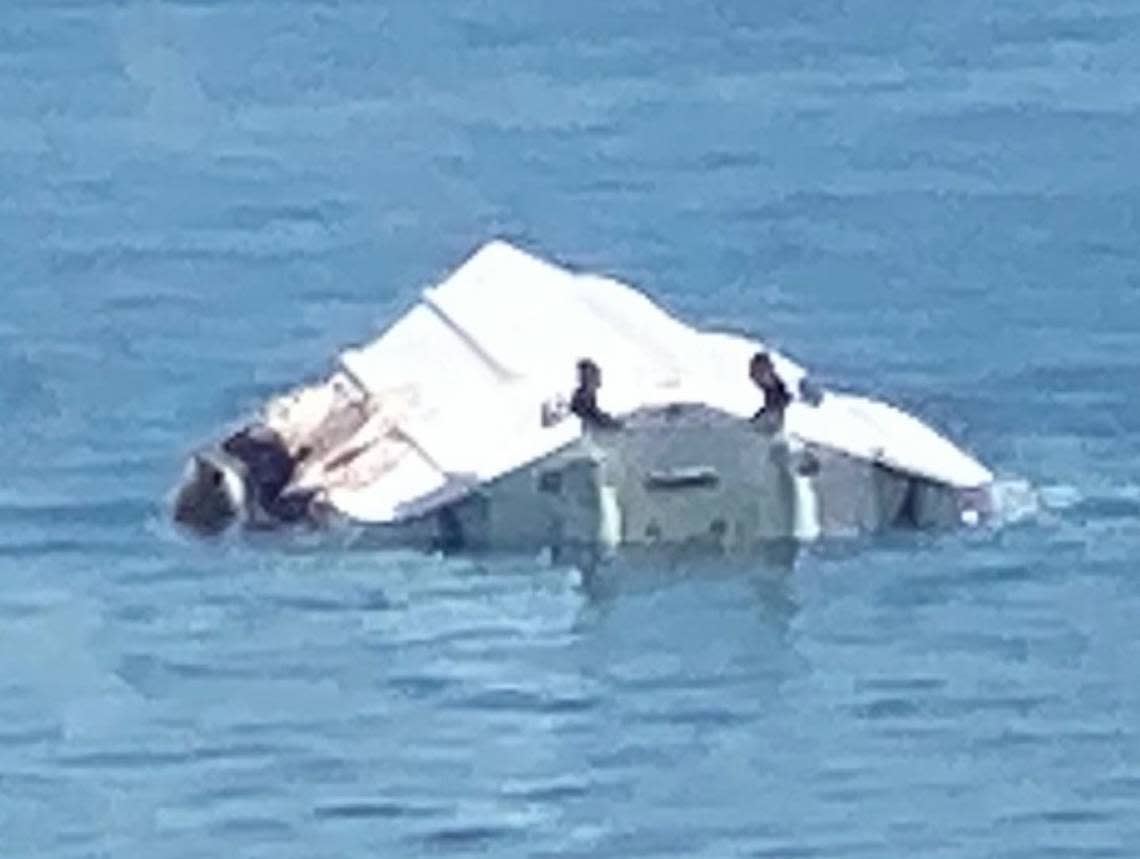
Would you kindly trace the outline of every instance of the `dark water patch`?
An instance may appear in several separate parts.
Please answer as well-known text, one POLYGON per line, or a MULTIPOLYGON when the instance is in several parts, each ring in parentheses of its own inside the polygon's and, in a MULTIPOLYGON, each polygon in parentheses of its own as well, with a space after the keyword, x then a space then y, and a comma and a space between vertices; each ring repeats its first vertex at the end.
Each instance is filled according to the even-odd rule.
POLYGON ((76 556, 113 555, 123 544, 85 540, 55 539, 51 540, 28 541, 15 544, 0 544, 0 558, 7 558, 15 560, 44 559, 56 556, 76 556))
POLYGON ((832 631, 821 631, 815 633, 813 637, 820 643, 842 648, 867 648, 876 646, 881 640, 879 632, 863 631, 840 632, 832 631))
POLYGON ((1082 44, 1101 47, 1126 39, 1136 31, 1137 16, 1133 14, 1107 14, 1087 9, 1081 14, 1050 14, 1013 18, 1001 18, 993 21, 993 38, 997 44, 1026 45, 1040 45, 1055 49, 1058 43, 1082 44))
MULTIPOLYGON (((454 647, 458 645, 476 645, 490 647, 497 644, 506 644, 517 641, 522 633, 514 626, 494 626, 475 622, 469 627, 438 632, 426 635, 419 633, 413 638, 402 639, 399 644, 404 647, 454 647)), ((457 601, 457 605, 462 605, 477 597, 476 593, 467 593, 464 599, 457 601)), ((433 595, 421 595, 421 597, 430 599, 433 595)))
POLYGON ((847 856, 860 855, 869 851, 873 854, 883 855, 880 851, 884 850, 884 845, 876 843, 839 844, 816 847, 788 841, 781 841, 750 851, 748 855, 757 859, 810 859, 823 856, 847 856))
MULTIPOLYGON (((275 773, 286 783, 339 785, 351 782, 358 774, 356 756, 349 753, 342 757, 329 754, 320 754, 303 752, 279 760, 274 768, 275 773)), ((327 730, 325 723, 316 723, 309 728, 313 735, 319 735, 323 730, 327 730)))
POLYGON ((114 859, 113 854, 108 850, 99 846, 102 838, 96 825, 71 823, 68 827, 62 829, 54 834, 52 856, 62 859, 114 859))
MULTIPOLYGON (((254 666, 237 667, 216 662, 180 660, 153 656, 149 654, 128 654, 121 658, 115 673, 133 689, 147 697, 163 697, 187 681, 203 681, 210 680, 243 681, 268 675, 254 666)), ((290 673, 286 670, 280 673, 290 673)))
POLYGON ((963 587, 964 583, 962 579, 956 576, 927 574, 909 576, 881 587, 880 596, 883 606, 892 609, 916 609, 942 605, 952 599, 963 587))
POLYGON ((733 711, 722 707, 708 706, 710 707, 672 707, 658 711, 651 711, 640 715, 636 718, 639 723, 678 725, 700 729, 711 729, 724 728, 748 724, 756 720, 755 713, 733 711))
POLYGON ((452 703, 460 709, 474 711, 567 714, 587 712, 594 709, 598 704, 598 699, 590 697, 576 697, 552 696, 517 688, 504 687, 485 690, 460 698, 452 703))
POLYGON ((108 617, 116 622, 120 622, 125 625, 136 624, 143 626, 152 626, 163 618, 162 610, 157 606, 152 604, 134 603, 114 607, 108 613, 108 617))
POLYGON ((626 199, 632 196, 643 195, 651 193, 654 187, 651 181, 638 179, 626 176, 599 176, 594 178, 581 180, 573 186, 573 192, 587 197, 618 197, 626 199))
MULTIPOLYGON (((124 477, 139 478, 154 474, 156 470, 167 468, 170 464, 169 452, 163 449, 155 455, 138 454, 138 448, 126 449, 119 437, 95 437, 87 427, 71 427, 72 432, 65 437, 67 444, 66 449, 55 449, 52 456, 12 463, 10 474, 26 479, 46 481, 45 492, 46 497, 65 498, 70 497, 63 487, 88 484, 91 479, 106 487, 109 478, 114 478, 110 485, 120 485, 124 477)), ((139 424, 128 417, 121 425, 133 430, 139 424)), ((144 503, 145 499, 128 497, 124 500, 134 503, 144 503)))
POLYGON ((35 727, 20 729, 7 728, 0 731, 0 746, 15 747, 22 747, 38 745, 46 743, 55 743, 63 739, 64 733, 62 727, 55 725, 44 727, 35 727))
POLYGON ((855 784, 851 784, 823 787, 816 789, 820 798, 830 803, 860 806, 872 801, 877 801, 890 796, 894 792, 891 788, 874 783, 870 780, 867 771, 862 771, 860 780, 855 784))
POLYGON ((245 816, 225 819, 212 825, 211 829, 220 833, 228 835, 260 839, 270 838, 284 840, 293 838, 296 831, 293 824, 283 821, 267 817, 245 816))
POLYGON ((1140 774, 1133 775, 1129 774, 1120 774, 1097 780, 1096 787, 1094 795, 1109 799, 1132 799, 1140 801, 1140 774))
POLYGON ((623 741, 616 744, 610 749, 590 756, 589 761, 592 766, 605 770, 631 770, 636 771, 645 768, 651 769, 658 766, 671 764, 671 753, 659 746, 637 741, 623 741))
POLYGON ((228 209, 225 214, 230 224, 239 229, 256 229, 273 223, 308 224, 327 229, 346 218, 350 211, 345 201, 324 201, 314 203, 265 205, 253 203, 245 203, 237 204, 228 209))
MULTIPOLYGON (((1135 247, 1127 241, 1127 237, 1123 236, 1118 240, 1100 236, 1093 238, 1075 240, 1074 246, 1083 256, 1095 259, 1097 258, 1123 264, 1133 271, 1136 263, 1140 262, 1140 255, 1135 247)), ((1127 309, 1129 305, 1123 302, 1117 311, 1127 309)), ((1135 277, 1127 279, 1130 284, 1135 284, 1135 277)), ((1110 371, 1117 369, 1115 365, 1111 365, 1110 371)), ((1122 320, 1122 329, 1127 326, 1122 320)), ((1133 307, 1136 299, 1132 298, 1133 307)))
POLYGON ((970 742, 970 747, 981 752, 992 754, 1006 754, 1019 748, 1040 747, 1051 747, 1055 742, 1055 738, 1045 731, 1014 726, 1007 726, 998 731, 985 735, 970 742))
MULTIPOLYGON (((1121 101, 1114 107, 1092 105, 1077 107, 1064 103, 1029 104, 1025 103, 993 104, 945 112, 932 111, 911 117, 906 124, 923 134, 936 135, 953 127, 960 145, 1012 138, 1015 134, 1022 145, 1013 152, 1047 163, 1060 154, 1056 147, 1068 134, 1057 134, 1061 130, 1077 132, 1081 128, 1098 142, 1084 154, 1091 159, 1097 155, 1097 147, 1128 145, 1126 141, 1135 140, 1138 133, 1132 107, 1127 101, 1121 101), (1048 137, 1042 136, 1047 130, 1052 134, 1048 137)), ((996 202, 1021 202, 1040 206, 1043 200, 1055 205, 1079 196, 1077 189, 1042 189, 1042 193, 1001 193, 987 187, 959 197, 996 202)), ((1071 235, 1082 236, 1086 231, 1074 230, 1071 235)), ((1131 193, 1130 189, 1116 191, 1120 195, 1131 193)))
POLYGON ((35 770, 23 770, 14 768, 0 772, 0 788, 15 795, 26 796, 42 794, 54 795, 59 791, 61 779, 57 776, 50 776, 44 773, 42 768, 37 765, 35 770))
POLYGON ((207 806, 211 804, 253 800, 262 800, 272 798, 277 789, 263 782, 243 781, 226 784, 221 783, 202 790, 191 792, 186 797, 188 804, 196 806, 207 806))
POLYGON ((153 768, 179 767, 192 762, 193 754, 187 750, 181 752, 137 749, 124 749, 60 755, 54 758, 54 762, 64 768, 97 771, 147 770, 153 768))
POLYGON ((991 374, 989 381, 999 390, 1009 389, 1058 396, 1072 396, 1083 393, 1107 391, 1124 393, 1131 390, 1140 374, 1140 363, 1125 360, 1111 363, 1098 362, 1036 363, 1005 374, 991 374))
POLYGON ((109 527, 143 522, 156 512, 155 501, 133 497, 92 500, 79 500, 69 503, 39 504, 24 504, 0 503, 0 524, 19 526, 57 526, 77 523, 90 526, 109 527))
POLYGON ((120 317, 126 315, 153 316, 156 321, 169 319, 169 314, 183 315, 187 318, 201 319, 207 315, 212 306, 205 297, 183 292, 179 293, 166 293, 152 287, 135 294, 125 294, 121 292, 103 297, 100 308, 106 313, 120 317))
POLYGON ((264 606, 278 609, 296 611, 306 614, 336 614, 356 612, 373 612, 391 610, 392 606, 382 591, 375 590, 355 597, 334 598, 311 595, 267 595, 261 599, 264 606))
POLYGON ((411 698, 424 698, 438 696, 454 685, 455 681, 445 677, 426 675, 415 675, 395 676, 386 680, 385 686, 398 694, 411 698))
POLYGON ((1083 498, 1065 512, 1066 518, 1086 522, 1093 522, 1113 520, 1126 520, 1140 524, 1140 498, 1129 498, 1105 496, 1083 498))
POLYGON ((939 702, 939 710, 953 716, 974 715, 985 713, 994 713, 1023 718, 1035 716, 1041 709, 1064 702, 1056 695, 988 695, 986 696, 965 696, 948 698, 939 702))
POLYGON ((644 826, 620 831, 605 839, 604 849, 607 855, 622 856, 691 856, 700 852, 702 839, 698 833, 687 830, 682 831, 672 827, 658 829, 644 826))
POLYGON ((1124 846, 1106 845, 1090 845, 1086 843, 1078 843, 1062 844, 1052 843, 1021 851, 1017 851, 1001 855, 1010 859, 1036 859, 1036 857, 1049 857, 1049 859, 1129 859, 1135 855, 1132 849, 1124 846))
POLYGON ((59 177, 47 183, 46 190, 50 195, 55 208, 69 210, 79 207, 90 206, 97 207, 113 201, 122 189, 113 176, 106 172, 94 171, 90 173, 59 177))
POLYGON ((852 782, 867 778, 868 770, 863 762, 846 761, 839 763, 824 761, 819 771, 819 777, 821 784, 829 784, 834 783, 843 784, 852 782))
POLYGON ((858 718, 870 720, 897 719, 907 719, 914 718, 922 714, 924 707, 921 703, 908 698, 892 697, 884 697, 856 705, 853 709, 854 715, 858 718))
POLYGON ((432 852, 477 852, 485 854, 489 851, 501 849, 520 835, 516 829, 503 826, 471 824, 473 825, 446 827, 433 830, 415 839, 415 843, 432 852))
MULTIPOLYGON (((306 748, 311 748, 315 738, 321 736, 322 729, 328 726, 319 716, 304 709, 285 710, 296 717, 278 717, 275 711, 260 713, 256 719, 248 721, 238 721, 226 725, 226 732, 236 737, 250 737, 253 745, 260 745, 266 736, 288 736, 301 745, 288 745, 281 743, 281 757, 303 753, 306 748)), ((279 743, 271 743, 276 747, 279 743)))
POLYGON ((970 569, 966 577, 971 588, 982 587, 1007 588, 1032 582, 1041 582, 1048 578, 1038 565, 1023 563, 1006 563, 981 566, 970 569))
POLYGON ((956 633, 945 636, 941 643, 949 651, 986 654, 996 657, 1002 661, 1026 662, 1031 656, 1033 642, 1030 638, 1020 635, 1008 633, 974 631, 970 633, 956 633))
POLYGON ((747 688, 760 676, 768 676, 777 671, 772 665, 751 666, 746 670, 735 670, 723 668, 715 674, 693 673, 680 674, 668 669, 646 676, 621 676, 612 678, 616 687, 624 693, 644 694, 675 693, 693 693, 701 695, 714 695, 728 688, 747 688))
POLYGON ((559 804, 571 800, 583 799, 592 795, 597 786, 587 782, 567 782, 543 783, 526 786, 509 787, 503 790, 503 796, 528 802, 538 802, 559 804))
MULTIPOLYGON (((299 302, 320 307, 322 311, 327 312, 334 308, 343 308, 348 314, 358 311, 370 314, 381 295, 362 297, 349 285, 339 286, 307 286, 296 295, 299 302)), ((362 327, 351 332, 354 339, 369 339, 379 333, 374 329, 362 327)), ((314 327, 315 335, 327 336, 327 332, 322 328, 314 327)), ((352 341, 347 340, 335 344, 339 346, 352 345, 352 341)))
POLYGON ((1120 816, 1113 811, 1091 809, 1087 808, 1063 808, 1059 809, 1021 812, 1000 817, 997 821, 1002 824, 1023 825, 1034 825, 1040 823, 1064 825, 1097 825, 1112 821, 1120 816))
MULTIPOLYGON (((207 581, 210 577, 210 562, 217 563, 219 559, 203 557, 201 563, 182 562, 173 564, 167 558, 141 569, 117 572, 115 576, 116 583, 130 587, 160 585, 170 585, 207 581)), ((223 608, 247 605, 250 599, 248 595, 233 596, 204 593, 201 597, 203 605, 223 608)))
POLYGON ((345 821, 394 820, 406 819, 422 819, 445 816, 447 809, 442 806, 395 801, 376 801, 362 800, 328 804, 317 807, 313 813, 318 820, 345 821))
POLYGON ((1124 741, 1131 739, 1132 730, 1122 725, 1111 725, 1113 726, 1083 728, 1068 730, 1060 730, 1056 732, 1056 741, 1077 745, 1105 746, 1115 748, 1124 741))
POLYGON ((929 693, 943 689, 946 685, 946 679, 939 677, 913 676, 915 677, 874 677, 858 680, 857 689, 875 692, 902 693, 929 693))
POLYGON ((753 169, 768 165, 768 156, 754 150, 740 149, 718 149, 702 152, 695 162, 696 169, 700 172, 732 171, 743 169, 753 169))
POLYGON ((115 673, 131 688, 146 696, 161 694, 169 687, 167 667, 162 661, 149 654, 127 654, 121 658, 115 673))
POLYGON ((901 718, 897 720, 885 719, 875 723, 875 735, 888 742, 896 742, 912 744, 923 744, 931 747, 947 743, 955 732, 955 726, 942 722, 938 722, 924 717, 910 720, 901 718))
POLYGON ((273 263, 282 265, 301 262, 327 261, 358 246, 355 242, 347 244, 340 240, 305 247, 285 241, 276 244, 264 240, 246 242, 187 244, 180 245, 168 244, 150 246, 139 244, 118 243, 84 248, 52 248, 48 257, 54 271, 60 275, 77 274, 102 274, 134 270, 155 262, 185 263, 194 265, 209 264, 273 263))
POLYGON ((193 758, 200 761, 230 761, 239 760, 243 761, 279 758, 288 753, 295 753, 299 749, 279 743, 256 742, 199 746, 194 748, 191 753, 193 758))
POLYGON ((554 695, 556 696, 545 696, 541 705, 541 712, 557 715, 564 715, 593 712, 601 702, 600 698, 588 695, 582 696, 554 695))
POLYGON ((261 153, 239 152, 222 152, 215 155, 210 162, 210 171, 227 182, 242 181, 255 181, 261 183, 271 179, 279 179, 286 170, 286 165, 279 156, 270 150, 261 153))

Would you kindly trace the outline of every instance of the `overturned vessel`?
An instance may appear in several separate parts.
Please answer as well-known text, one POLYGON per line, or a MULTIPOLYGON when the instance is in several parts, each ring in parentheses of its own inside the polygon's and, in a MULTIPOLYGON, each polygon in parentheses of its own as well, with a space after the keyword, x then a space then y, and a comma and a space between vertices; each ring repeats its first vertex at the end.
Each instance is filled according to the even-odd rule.
POLYGON ((381 543, 455 549, 532 549, 605 551, 620 546, 699 545, 738 550, 773 541, 873 532, 892 527, 933 527, 978 523, 988 514, 993 476, 985 467, 921 421, 887 404, 850 393, 814 390, 801 366, 770 350, 771 363, 789 394, 774 416, 748 374, 749 361, 765 346, 739 335, 698 330, 680 322, 633 288, 610 278, 566 270, 497 240, 484 246, 372 342, 343 352, 329 377, 271 399, 245 427, 192 457, 174 500, 174 518, 200 531, 219 532, 236 523, 265 528, 292 522, 359 524, 381 543), (605 382, 597 394, 615 426, 581 419, 570 406, 576 365, 585 357, 603 370, 605 382))

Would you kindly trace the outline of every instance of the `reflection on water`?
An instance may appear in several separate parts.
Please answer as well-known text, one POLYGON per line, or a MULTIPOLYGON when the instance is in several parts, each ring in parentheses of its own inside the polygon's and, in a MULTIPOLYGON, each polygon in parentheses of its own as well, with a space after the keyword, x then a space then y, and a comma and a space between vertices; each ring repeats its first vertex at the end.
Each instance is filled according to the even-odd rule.
POLYGON ((798 541, 789 539, 759 542, 747 548, 728 552, 703 546, 626 546, 601 558, 596 552, 587 552, 575 567, 580 571, 583 591, 591 601, 601 603, 613 600, 625 594, 671 587, 689 580, 715 581, 734 578, 753 583, 760 598, 777 597, 787 585, 802 547, 798 541))

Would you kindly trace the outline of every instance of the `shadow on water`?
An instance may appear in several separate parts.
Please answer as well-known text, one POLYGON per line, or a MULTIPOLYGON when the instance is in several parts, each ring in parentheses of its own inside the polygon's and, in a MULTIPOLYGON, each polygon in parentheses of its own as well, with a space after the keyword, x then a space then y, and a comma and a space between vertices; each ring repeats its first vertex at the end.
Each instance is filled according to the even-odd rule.
POLYGON ((186 534, 176 524, 155 522, 152 531, 177 554, 188 553, 198 562, 215 552, 229 559, 224 563, 273 571, 276 576, 300 576, 297 586, 319 590, 338 587, 329 577, 370 578, 375 586, 389 592, 391 605, 406 605, 447 595, 466 603, 473 599, 515 602, 535 587, 559 594, 558 601, 577 616, 570 629, 581 632, 616 615, 623 615, 633 604, 668 604, 673 624, 691 612, 715 606, 735 610, 746 606, 759 612, 764 624, 780 639, 799 610, 793 593, 794 571, 804 546, 794 541, 774 541, 731 552, 691 546, 627 547, 604 557, 594 551, 566 552, 556 558, 548 551, 477 551, 443 552, 376 544, 365 531, 305 529, 233 532, 206 538, 186 534), (311 576, 316 568, 327 575, 311 576))
MULTIPOLYGON (((655 592, 685 583, 705 581, 711 582, 746 581, 751 583, 759 596, 792 605, 787 584, 803 548, 796 540, 777 540, 759 543, 746 549, 730 552, 704 545, 630 546, 605 554, 594 547, 581 547, 554 554, 548 549, 532 552, 517 550, 463 550, 453 552, 382 548, 370 544, 366 534, 352 538, 340 537, 341 548, 354 555, 373 554, 379 557, 421 557, 478 576, 532 576, 554 570, 573 571, 580 591, 590 604, 602 606, 626 596, 655 592)), ((320 538, 310 533, 302 542, 290 542, 290 551, 320 551, 320 538)))
POLYGON ((803 547, 795 540, 781 540, 757 544, 744 551, 728 553, 703 547, 677 546, 643 547, 625 547, 607 559, 590 558, 576 565, 580 573, 582 591, 592 603, 601 606, 627 595, 657 590, 688 582, 747 581, 763 601, 772 601, 795 610, 787 585, 803 547))
MULTIPOLYGON (((606 557, 588 549, 554 556, 548 551, 426 551, 380 543, 365 529, 351 528, 236 531, 205 540, 185 536, 174 524, 155 524, 156 536, 196 568, 218 555, 256 591, 258 578, 269 572, 274 581, 265 584, 282 604, 379 609, 418 615, 439 601, 454 615, 447 623, 465 628, 489 612, 517 624, 530 635, 568 636, 587 649, 599 638, 633 651, 679 653, 717 635, 749 639, 753 652, 762 652, 794 674, 799 660, 794 631, 819 595, 822 577, 852 565, 865 573, 849 584, 865 598, 883 583, 881 572, 867 577, 865 561, 875 569, 911 571, 888 584, 890 602, 926 602, 952 587, 988 582, 995 576, 989 556, 1008 541, 1037 540, 1036 533, 1058 514, 1063 521, 1105 511, 1095 504, 1072 504, 1063 510, 1043 510, 1034 488, 1018 483, 1015 501, 1006 503, 1018 515, 1000 515, 991 526, 950 531, 893 531, 882 534, 827 539, 807 544, 785 541, 758 544, 745 551, 724 551, 711 546, 625 547, 606 557), (945 554, 969 556, 968 565, 981 565, 976 576, 964 576, 960 568, 943 583, 935 572, 945 554)), ((1110 505, 1109 514, 1132 513, 1136 506, 1132 498, 1110 505)), ((442 632, 435 628, 423 632, 430 638, 442 632)))

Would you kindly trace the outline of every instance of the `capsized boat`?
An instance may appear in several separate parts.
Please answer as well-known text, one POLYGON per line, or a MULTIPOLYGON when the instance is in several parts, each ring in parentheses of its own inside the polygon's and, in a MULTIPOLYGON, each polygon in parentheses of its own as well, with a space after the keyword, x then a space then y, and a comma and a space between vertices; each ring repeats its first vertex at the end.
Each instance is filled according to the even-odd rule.
POLYGON ((378 542, 450 549, 611 549, 621 546, 706 545, 730 550, 772 541, 874 532, 893 527, 932 527, 979 523, 988 514, 994 477, 986 467, 921 421, 888 404, 852 393, 814 390, 804 368, 778 352, 766 350, 791 397, 776 426, 752 420, 764 398, 748 376, 749 361, 765 344, 736 334, 701 330, 682 323, 631 286, 603 276, 566 270, 500 240, 485 245, 370 343, 342 352, 327 378, 272 398, 246 425, 222 441, 193 455, 175 495, 174 519, 202 532, 218 532, 236 524, 270 528, 293 522, 363 525, 378 542), (568 409, 578 361, 590 358, 605 373, 599 403, 623 423, 619 430, 588 426, 568 409))

